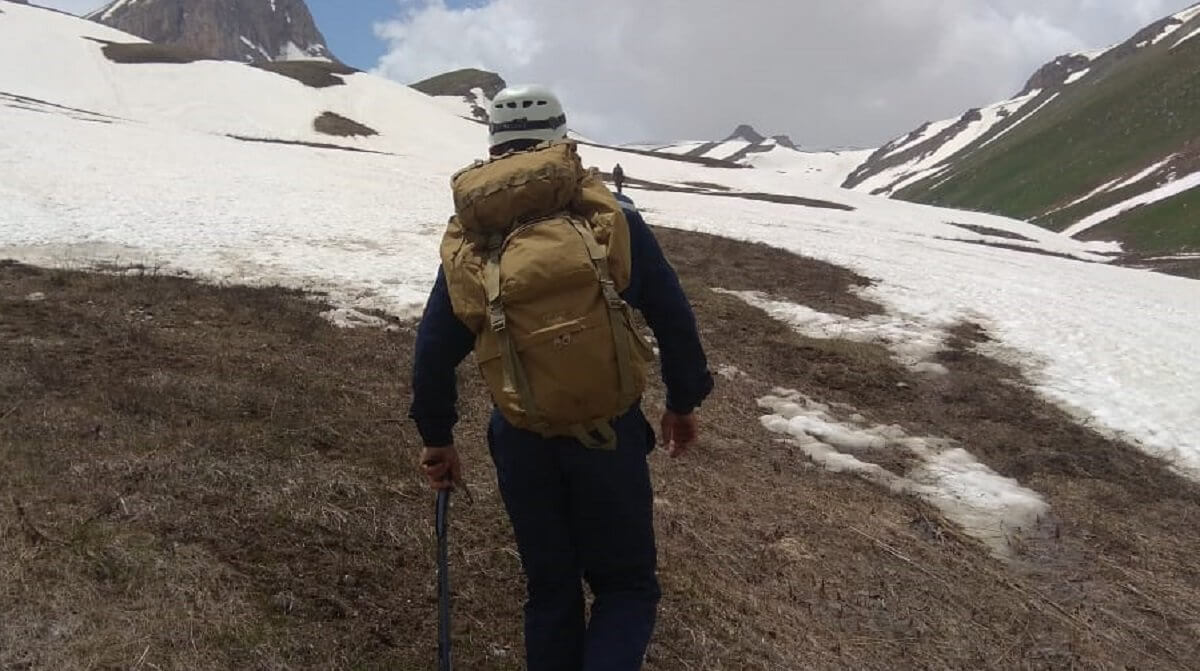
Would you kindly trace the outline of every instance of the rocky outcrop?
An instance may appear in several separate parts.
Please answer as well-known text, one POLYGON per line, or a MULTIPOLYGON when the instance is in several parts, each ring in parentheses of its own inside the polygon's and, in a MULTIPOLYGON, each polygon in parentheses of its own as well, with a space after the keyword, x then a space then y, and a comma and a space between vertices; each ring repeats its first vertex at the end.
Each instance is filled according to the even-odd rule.
POLYGON ((474 120, 486 123, 490 116, 484 106, 508 85, 497 73, 471 68, 449 72, 412 84, 411 87, 430 96, 461 97, 474 120))
POLYGON ((84 17, 157 43, 182 46, 211 57, 246 62, 264 62, 294 60, 334 60, 304 0, 115 0, 84 17))
POLYGON ((412 84, 412 88, 432 96, 471 96, 474 89, 479 88, 489 100, 506 87, 506 82, 497 73, 471 68, 449 72, 412 84))
POLYGON ((799 148, 788 135, 776 135, 771 137, 778 145, 788 149, 799 150, 799 148))
POLYGON ((1037 90, 1055 90, 1062 86, 1071 75, 1091 67, 1092 61, 1086 55, 1074 54, 1059 57, 1039 68, 1029 80, 1018 96, 1023 96, 1037 90))

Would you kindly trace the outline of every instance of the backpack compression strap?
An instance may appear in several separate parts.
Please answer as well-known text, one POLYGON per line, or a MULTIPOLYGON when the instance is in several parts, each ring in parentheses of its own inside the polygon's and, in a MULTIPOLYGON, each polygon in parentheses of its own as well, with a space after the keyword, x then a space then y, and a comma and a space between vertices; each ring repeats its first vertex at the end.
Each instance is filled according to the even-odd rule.
POLYGON ((632 326, 629 322, 625 304, 616 289, 609 268, 606 250, 600 246, 590 228, 587 224, 571 218, 572 225, 583 241, 587 249, 610 313, 610 323, 617 360, 620 395, 625 398, 632 394, 634 382, 632 372, 632 363, 629 339, 624 337, 619 325, 623 323, 632 331, 632 326))
POLYGON ((503 364, 504 391, 517 393, 533 428, 544 432, 548 427, 537 406, 523 367, 520 362, 519 355, 507 329, 505 312, 500 293, 500 259, 502 243, 494 246, 489 252, 483 271, 490 325, 497 337, 501 359, 503 364))

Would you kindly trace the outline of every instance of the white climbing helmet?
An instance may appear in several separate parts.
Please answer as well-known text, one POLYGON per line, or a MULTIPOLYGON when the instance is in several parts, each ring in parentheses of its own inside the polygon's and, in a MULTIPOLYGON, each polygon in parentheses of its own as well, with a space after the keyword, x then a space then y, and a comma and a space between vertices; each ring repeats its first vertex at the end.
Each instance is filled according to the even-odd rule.
POLYGON ((494 147, 516 140, 536 140, 540 142, 567 138, 567 122, 561 103, 555 94, 546 87, 538 85, 528 85, 505 88, 496 95, 489 107, 489 146, 494 147))

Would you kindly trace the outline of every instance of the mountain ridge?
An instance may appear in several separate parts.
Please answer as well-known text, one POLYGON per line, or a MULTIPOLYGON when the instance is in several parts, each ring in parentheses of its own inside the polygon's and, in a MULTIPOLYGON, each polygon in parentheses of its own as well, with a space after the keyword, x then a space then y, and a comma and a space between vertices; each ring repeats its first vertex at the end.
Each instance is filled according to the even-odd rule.
POLYGON ((1200 224, 1188 211, 1200 205, 1200 191, 1190 185, 1200 174, 1200 89, 1191 73, 1200 67, 1200 8, 1199 4, 1147 25, 1123 41, 1103 49, 1062 55, 1037 69, 1015 98, 965 112, 960 117, 927 123, 879 148, 847 177, 843 187, 929 204, 985 211, 1023 219, 1079 237, 1120 241, 1136 253, 1200 249, 1200 224))

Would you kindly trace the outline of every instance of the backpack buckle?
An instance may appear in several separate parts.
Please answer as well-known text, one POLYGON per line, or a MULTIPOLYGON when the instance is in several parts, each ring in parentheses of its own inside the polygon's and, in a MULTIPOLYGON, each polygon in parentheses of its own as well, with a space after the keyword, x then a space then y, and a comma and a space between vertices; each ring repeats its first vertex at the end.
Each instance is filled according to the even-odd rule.
POLYGON ((503 305, 498 302, 488 304, 488 314, 491 327, 493 331, 498 332, 505 330, 506 326, 506 316, 503 309, 503 305))
POLYGON ((616 309, 624 307, 624 302, 615 288, 615 282, 611 279, 603 279, 600 281, 603 294, 610 308, 616 309))

